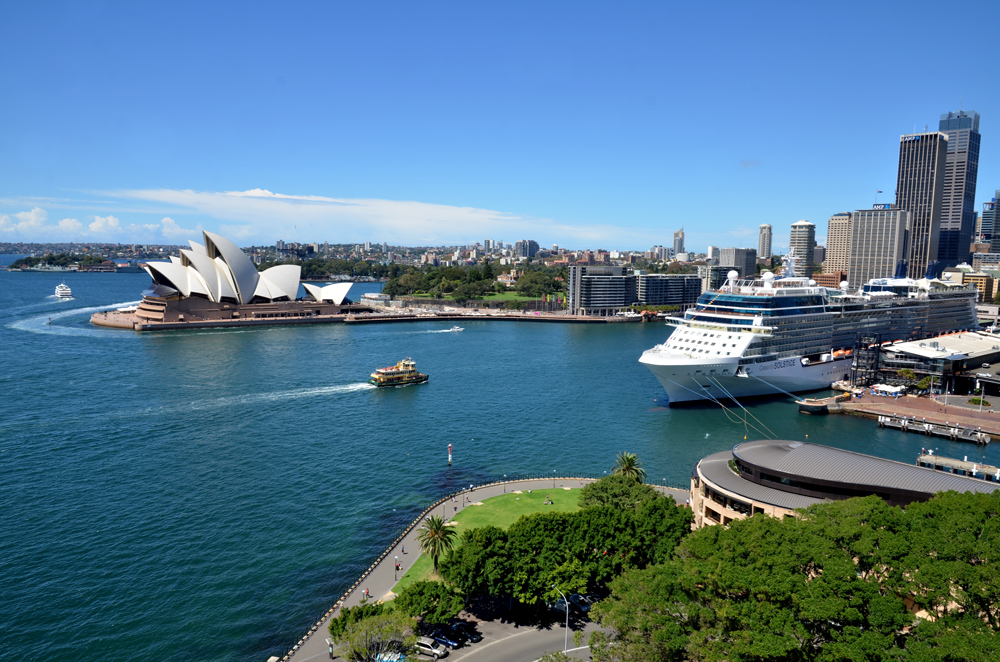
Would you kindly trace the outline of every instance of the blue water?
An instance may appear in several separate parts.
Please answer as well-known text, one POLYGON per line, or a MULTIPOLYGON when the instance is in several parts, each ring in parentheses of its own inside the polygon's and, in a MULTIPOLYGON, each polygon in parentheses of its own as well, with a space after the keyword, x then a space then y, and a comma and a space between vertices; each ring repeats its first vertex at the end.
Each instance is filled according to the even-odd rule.
MULTIPOLYGON (((709 406, 670 410, 661 406, 662 390, 636 358, 668 333, 661 324, 584 325, 467 321, 463 333, 444 332, 453 322, 358 326, 330 325, 139 334, 90 326, 89 313, 98 307, 136 301, 149 278, 141 274, 0 274, 0 641, 0 660, 189 660, 258 662, 284 653, 337 598, 397 530, 435 497, 468 482, 517 473, 602 473, 622 449, 638 453, 653 481, 684 485, 697 458, 756 435, 709 406), (432 377, 428 385, 375 391, 364 383, 368 372, 409 355, 432 377), (76 298, 59 302, 50 295, 65 275, 76 298), (447 444, 454 444, 455 465, 446 466, 447 444)), ((911 462, 927 437, 907 436, 852 417, 803 417, 786 398, 754 403, 749 409, 780 437, 814 441, 911 462)), ((939 440, 940 454, 982 456, 980 449, 939 440)), ((995 464, 1000 454, 992 447, 984 454, 995 464)))

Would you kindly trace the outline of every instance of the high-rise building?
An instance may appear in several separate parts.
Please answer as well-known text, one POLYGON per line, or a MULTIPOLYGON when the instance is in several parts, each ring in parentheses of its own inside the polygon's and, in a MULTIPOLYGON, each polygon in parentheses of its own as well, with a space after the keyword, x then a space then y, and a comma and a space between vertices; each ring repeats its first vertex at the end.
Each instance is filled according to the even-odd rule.
POLYGON ((979 123, 980 117, 976 111, 958 111, 940 115, 939 131, 947 135, 948 140, 941 213, 941 219, 938 250, 938 259, 943 266, 952 266, 968 260, 974 232, 975 218, 975 197, 980 145, 979 123))
POLYGON ((759 235, 757 253, 758 257, 762 259, 770 259, 772 255, 772 226, 769 224, 761 224, 759 227, 759 235))
POLYGON ((533 240, 518 240, 514 246, 514 256, 523 258, 528 257, 535 257, 539 249, 539 246, 537 242, 533 240))
POLYGON ((649 274, 644 271, 635 271, 635 277, 638 302, 645 305, 675 305, 686 307, 696 303, 702 291, 702 279, 696 274, 649 274))
POLYGON ((719 260, 719 253, 720 249, 715 246, 707 246, 706 259, 709 260, 719 260))
POLYGON ((850 230, 848 268, 848 282, 853 286, 862 286, 873 278, 888 278, 894 275, 899 261, 904 259, 906 232, 910 216, 909 212, 890 205, 879 204, 872 210, 859 210, 850 214, 850 230))
POLYGON ((848 271, 849 263, 851 227, 851 213, 838 213, 831 216, 828 225, 826 252, 823 269, 823 273, 833 273, 843 271, 848 271))
POLYGON ((1000 197, 1000 190, 997 190, 993 199, 989 202, 983 203, 983 208, 980 225, 982 234, 985 236, 988 232, 990 236, 991 252, 1000 252, 1000 224, 997 223, 997 202, 1000 197))
POLYGON ((604 316, 613 315, 636 301, 636 280, 634 276, 628 275, 625 267, 611 266, 583 266, 571 265, 568 271, 568 309, 571 314, 604 316))
MULTIPOLYGON (((900 136, 900 148, 896 192, 896 207, 910 212, 910 225, 906 251, 909 277, 919 279, 926 275, 929 265, 937 262, 943 191, 948 145, 948 136, 940 131, 900 136)), ((941 265, 935 264, 934 275, 939 273, 941 265)))
POLYGON ((818 244, 814 246, 814 266, 820 267, 824 263, 826 255, 826 246, 818 244))
POLYGON ((812 275, 814 268, 815 225, 807 220, 801 220, 791 225, 790 242, 790 248, 798 259, 796 263, 795 277, 808 277, 812 275))
POLYGON ((673 233, 673 257, 685 252, 684 241, 684 231, 682 227, 680 230, 673 233))
POLYGON ((757 254, 755 249, 749 248, 722 248, 720 251, 719 266, 723 267, 736 268, 739 272, 741 277, 746 278, 752 278, 756 271, 756 266, 757 254))

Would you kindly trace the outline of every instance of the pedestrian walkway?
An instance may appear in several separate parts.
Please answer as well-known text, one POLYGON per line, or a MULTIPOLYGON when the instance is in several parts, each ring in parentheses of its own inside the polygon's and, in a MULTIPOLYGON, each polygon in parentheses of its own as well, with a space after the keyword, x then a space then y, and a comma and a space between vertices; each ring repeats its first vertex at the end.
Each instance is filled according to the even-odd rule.
MULTIPOLYGON (((465 496, 469 497, 471 502, 476 502, 516 490, 538 490, 566 488, 579 488, 596 480, 592 478, 570 478, 532 479, 494 483, 457 492, 454 503, 450 496, 440 500, 423 512, 399 539, 395 541, 333 607, 309 631, 284 657, 280 658, 281 662, 307 662, 330 659, 327 643, 329 621, 344 607, 352 607, 361 603, 367 593, 372 601, 389 597, 396 582, 414 562, 419 554, 419 544, 417 537, 421 523, 427 516, 440 515, 449 520, 459 511, 466 506, 465 496), (395 562, 397 558, 404 569, 396 574, 395 562)), ((685 504, 690 496, 687 491, 674 488, 655 486, 659 491, 672 496, 678 504, 685 504)))

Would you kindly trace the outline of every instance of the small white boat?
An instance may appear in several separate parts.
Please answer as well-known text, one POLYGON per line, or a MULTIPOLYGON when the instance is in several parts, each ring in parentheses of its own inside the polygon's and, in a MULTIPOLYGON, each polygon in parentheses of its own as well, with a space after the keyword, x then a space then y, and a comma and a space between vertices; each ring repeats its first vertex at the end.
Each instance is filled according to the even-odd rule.
POLYGON ((72 293, 71 288, 64 283, 56 286, 55 291, 55 296, 62 299, 72 298, 72 293))
POLYGON ((449 331, 454 332, 459 332, 464 330, 464 328, 456 325, 447 330, 449 331))

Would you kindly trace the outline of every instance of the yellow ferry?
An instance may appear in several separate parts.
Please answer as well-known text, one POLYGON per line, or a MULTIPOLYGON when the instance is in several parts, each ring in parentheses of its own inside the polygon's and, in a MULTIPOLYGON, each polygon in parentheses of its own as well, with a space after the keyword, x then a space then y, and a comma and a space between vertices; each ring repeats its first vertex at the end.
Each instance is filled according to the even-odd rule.
POLYGON ((415 362, 409 357, 398 362, 395 366, 384 368, 379 368, 370 375, 369 383, 377 387, 403 386, 428 382, 428 375, 417 372, 415 368, 415 362))

